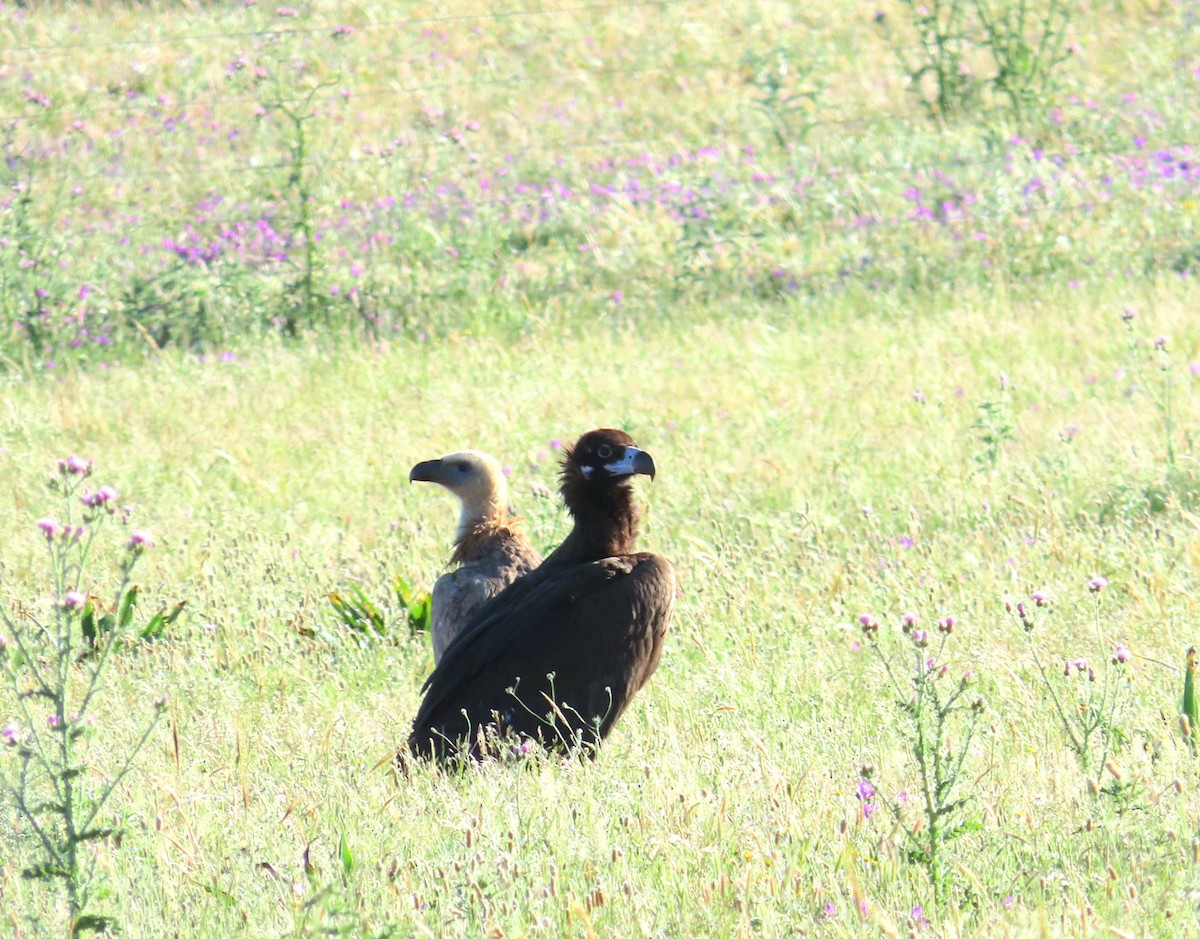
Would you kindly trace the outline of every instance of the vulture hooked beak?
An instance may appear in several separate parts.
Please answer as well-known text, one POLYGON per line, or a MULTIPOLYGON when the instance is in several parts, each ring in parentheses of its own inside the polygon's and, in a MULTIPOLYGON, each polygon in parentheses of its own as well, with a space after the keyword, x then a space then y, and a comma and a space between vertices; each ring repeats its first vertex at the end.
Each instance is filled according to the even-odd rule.
POLYGON ((656 471, 654 462, 649 454, 633 446, 627 446, 620 458, 612 462, 604 464, 604 470, 610 475, 616 477, 626 477, 636 475, 647 475, 653 480, 656 471))
POLYGON ((410 470, 409 479, 410 483, 417 481, 432 482, 440 482, 443 477, 443 459, 435 459, 418 463, 410 470))

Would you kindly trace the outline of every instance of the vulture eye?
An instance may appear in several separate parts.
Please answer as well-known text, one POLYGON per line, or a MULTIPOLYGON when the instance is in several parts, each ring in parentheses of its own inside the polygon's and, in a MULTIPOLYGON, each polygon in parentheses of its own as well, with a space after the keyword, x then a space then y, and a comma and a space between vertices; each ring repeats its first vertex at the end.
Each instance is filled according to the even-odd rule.
POLYGON ((602 459, 608 459, 612 457, 613 453, 613 448, 607 444, 602 444, 597 450, 597 455, 602 459))

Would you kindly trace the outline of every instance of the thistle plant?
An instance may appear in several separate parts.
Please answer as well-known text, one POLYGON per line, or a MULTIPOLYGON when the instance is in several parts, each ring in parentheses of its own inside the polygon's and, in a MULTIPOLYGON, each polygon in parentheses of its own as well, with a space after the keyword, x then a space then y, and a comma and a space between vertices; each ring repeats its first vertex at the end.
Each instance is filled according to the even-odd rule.
POLYGON ((1174 394, 1177 379, 1173 371, 1168 336, 1160 335, 1150 344, 1138 335, 1135 326, 1137 315, 1135 310, 1127 308, 1120 314, 1129 334, 1128 360, 1131 373, 1138 378, 1138 388, 1145 392, 1160 415, 1162 426, 1167 477, 1176 469, 1175 435, 1177 430, 1174 394))
MULTIPOLYGON (((979 830, 979 824, 965 816, 970 797, 962 784, 971 778, 967 766, 978 722, 986 707, 983 698, 971 692, 972 673, 969 669, 955 679, 943 657, 957 621, 950 615, 938 621, 935 634, 918 626, 916 614, 908 613, 902 618, 903 651, 895 650, 879 638, 879 624, 875 617, 865 613, 858 619, 870 647, 883 667, 892 696, 901 716, 901 729, 910 761, 919 783, 922 824, 904 828, 908 842, 908 857, 925 868, 939 906, 948 900, 952 883, 947 856, 949 844, 966 832, 979 830)), ((878 791, 865 778, 856 792, 867 818, 878 791)), ((900 820, 900 805, 892 805, 893 812, 900 820)))
POLYGON ((1023 118, 1053 87, 1054 73, 1072 52, 1065 40, 1071 13, 1064 0, 935 0, 901 0, 917 43, 907 46, 909 35, 893 35, 883 14, 875 18, 884 27, 923 107, 939 121, 971 109, 985 89, 1002 98, 1015 118, 1023 118), (981 71, 976 75, 970 62, 980 61, 981 71))
MULTIPOLYGON (((1065 657, 1060 673, 1052 674, 1034 640, 1034 633, 1040 619, 1051 614, 1050 600, 1045 590, 1031 593, 1030 602, 1006 602, 1006 608, 1027 637, 1031 655, 1063 729, 1067 742, 1085 773, 1096 771, 1106 766, 1114 752, 1126 743, 1127 736, 1121 727, 1120 718, 1131 697, 1128 663, 1132 660, 1132 652, 1123 644, 1116 644, 1099 670, 1084 657, 1065 657)), ((1097 642, 1103 647, 1100 625, 1101 595, 1108 585, 1107 579, 1096 575, 1088 582, 1088 590, 1095 598, 1093 605, 1093 622, 1097 642)), ((1108 791, 1114 793, 1122 787, 1114 772, 1115 783, 1108 791)))
POLYGON ((15 810, 18 833, 26 842, 30 859, 23 871, 25 878, 60 887, 66 893, 66 935, 115 928, 111 917, 93 912, 95 856, 100 844, 120 834, 106 809, 150 737, 165 707, 165 696, 154 702, 140 736, 123 754, 115 756, 112 743, 101 738, 90 712, 104 688, 106 672, 114 655, 130 636, 155 637, 182 611, 182 603, 170 613, 160 612, 138 632, 133 623, 138 587, 131 582, 135 566, 152 543, 145 531, 128 529, 117 569, 119 580, 111 607, 95 596, 88 565, 99 551, 99 535, 115 520, 128 524, 128 513, 117 512, 118 493, 110 486, 91 487, 92 463, 74 456, 61 460, 48 485, 62 500, 62 514, 40 518, 36 527, 49 553, 50 601, 27 605, 7 596, 0 608, 0 667, 5 685, 0 701, 6 719, 0 737, 0 798, 15 810), (92 766, 93 755, 103 758, 103 770, 92 766))

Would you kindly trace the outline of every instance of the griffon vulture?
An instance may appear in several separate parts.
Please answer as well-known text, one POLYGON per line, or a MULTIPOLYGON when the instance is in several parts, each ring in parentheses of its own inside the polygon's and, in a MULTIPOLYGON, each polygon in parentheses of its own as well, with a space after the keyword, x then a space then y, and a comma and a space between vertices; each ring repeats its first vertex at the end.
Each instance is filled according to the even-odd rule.
POLYGON ((500 464, 490 455, 474 450, 466 450, 416 464, 410 472, 409 480, 438 483, 457 496, 462 504, 450 565, 457 565, 438 579, 433 589, 431 629, 435 664, 440 662, 446 650, 480 606, 515 580, 537 567, 541 560, 507 508, 507 487, 500 464))

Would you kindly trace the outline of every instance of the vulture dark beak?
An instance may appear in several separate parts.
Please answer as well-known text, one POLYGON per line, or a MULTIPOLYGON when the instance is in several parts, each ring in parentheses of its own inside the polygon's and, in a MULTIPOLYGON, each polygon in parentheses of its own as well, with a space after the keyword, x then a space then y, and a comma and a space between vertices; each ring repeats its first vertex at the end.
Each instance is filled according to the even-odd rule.
POLYGON ((628 446, 625 450, 621 458, 614 462, 605 464, 604 468, 611 476, 618 476, 647 475, 653 480, 656 470, 654 462, 649 454, 633 446, 628 446))
POLYGON ((440 481, 441 475, 441 470, 443 461, 439 459, 420 462, 415 465, 410 472, 409 479, 410 483, 415 481, 436 482, 440 481))

